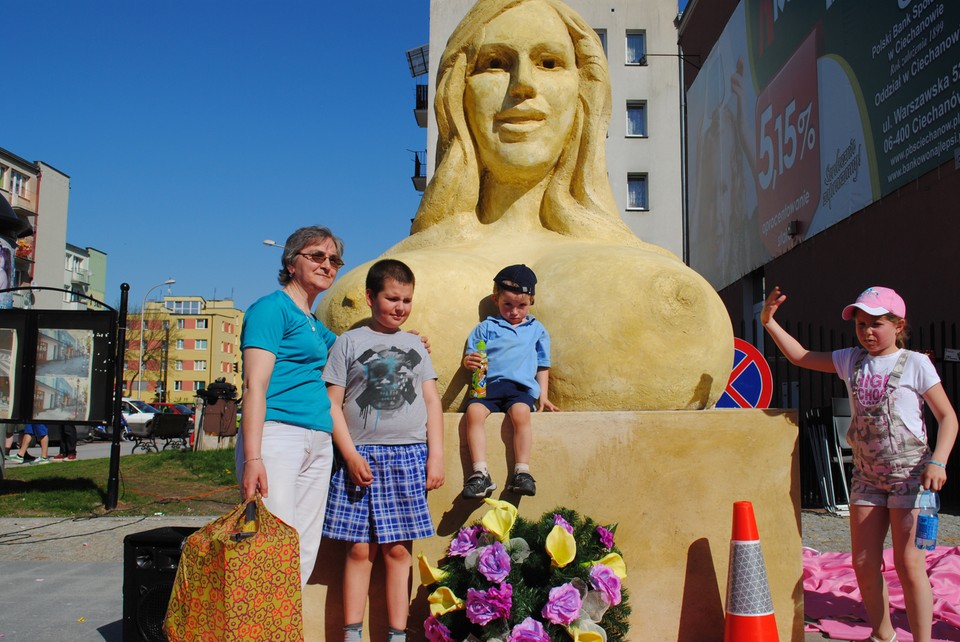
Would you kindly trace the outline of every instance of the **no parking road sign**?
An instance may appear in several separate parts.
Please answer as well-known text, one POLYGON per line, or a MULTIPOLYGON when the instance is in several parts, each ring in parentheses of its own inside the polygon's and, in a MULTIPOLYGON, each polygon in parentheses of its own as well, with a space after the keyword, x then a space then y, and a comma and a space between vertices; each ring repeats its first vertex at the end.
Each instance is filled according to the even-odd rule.
POLYGON ((768 408, 772 397, 773 389, 772 373, 763 355, 751 344, 739 338, 734 338, 734 356, 733 369, 726 388, 716 405, 717 408, 768 408))

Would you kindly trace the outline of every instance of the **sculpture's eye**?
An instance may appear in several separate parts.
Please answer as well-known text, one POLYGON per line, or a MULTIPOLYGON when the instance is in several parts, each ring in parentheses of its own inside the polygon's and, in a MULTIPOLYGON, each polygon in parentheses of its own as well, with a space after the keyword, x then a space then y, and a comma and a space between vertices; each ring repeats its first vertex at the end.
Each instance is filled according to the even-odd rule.
POLYGON ((541 61, 541 66, 546 69, 553 69, 557 67, 557 60, 550 58, 546 58, 541 61))
POLYGON ((491 69, 504 69, 506 65, 503 59, 498 57, 493 57, 488 60, 486 64, 486 68, 491 69))

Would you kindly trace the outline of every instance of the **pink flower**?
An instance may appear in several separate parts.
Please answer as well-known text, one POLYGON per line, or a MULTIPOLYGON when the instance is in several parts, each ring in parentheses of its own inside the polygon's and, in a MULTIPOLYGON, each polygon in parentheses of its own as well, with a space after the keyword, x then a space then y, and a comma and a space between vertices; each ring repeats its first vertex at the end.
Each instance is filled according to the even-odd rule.
POLYGON ((554 624, 568 625, 579 617, 582 604, 582 599, 577 588, 569 583, 550 589, 548 603, 543 607, 541 615, 554 624))
POLYGON ((466 615, 471 622, 483 626, 496 619, 507 618, 512 608, 512 585, 502 583, 499 587, 495 586, 485 591, 480 591, 468 588, 466 606, 466 615))
POLYGON ((591 569, 590 573, 591 583, 593 588, 601 592, 607 599, 612 607, 621 603, 621 580, 611 568, 603 564, 595 564, 591 569))
POLYGON ((449 555, 454 556, 465 557, 477 548, 478 538, 483 529, 479 526, 471 526, 473 527, 462 528, 451 542, 449 549, 449 555))
POLYGON ((614 534, 609 530, 601 526, 597 526, 596 531, 600 538, 602 544, 605 548, 609 549, 613 547, 614 543, 614 534))
POLYGON ((527 617, 524 621, 514 627, 506 641, 509 642, 550 642, 550 637, 546 632, 541 622, 536 620, 531 617, 527 617))
POLYGON ((562 516, 558 514, 554 514, 554 525, 558 525, 564 528, 568 533, 573 534, 574 530, 571 524, 565 520, 562 516))
POLYGON ((484 547, 479 554, 477 568, 489 582, 502 582, 507 576, 511 569, 511 562, 510 557, 502 543, 498 541, 489 546, 484 547))
POLYGON ((428 642, 455 642, 448 628, 441 623, 436 617, 431 615, 424 621, 424 631, 428 642))

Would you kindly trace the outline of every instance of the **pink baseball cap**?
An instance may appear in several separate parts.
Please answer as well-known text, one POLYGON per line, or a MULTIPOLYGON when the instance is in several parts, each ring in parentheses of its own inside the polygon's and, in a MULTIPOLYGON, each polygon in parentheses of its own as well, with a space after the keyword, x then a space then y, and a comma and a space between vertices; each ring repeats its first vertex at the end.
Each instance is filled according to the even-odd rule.
POLYGON ((854 317, 856 309, 862 310, 873 316, 881 316, 889 313, 901 318, 906 318, 906 308, 903 300, 893 289, 877 286, 866 289, 859 295, 854 303, 847 306, 843 309, 842 316, 843 320, 850 320, 854 317))

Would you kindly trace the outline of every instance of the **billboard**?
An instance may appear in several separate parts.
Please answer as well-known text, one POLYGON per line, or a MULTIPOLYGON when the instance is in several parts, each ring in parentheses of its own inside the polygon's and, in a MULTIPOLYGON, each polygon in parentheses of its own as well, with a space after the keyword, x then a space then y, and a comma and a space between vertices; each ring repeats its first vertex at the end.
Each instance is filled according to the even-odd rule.
POLYGON ((807 239, 955 156, 960 137, 960 3, 943 0, 741 0, 687 94, 691 266, 720 289, 807 239))

